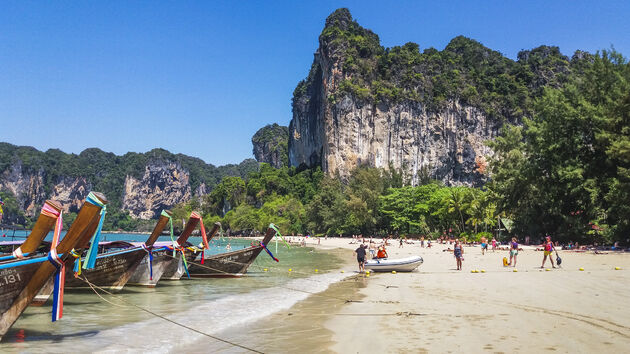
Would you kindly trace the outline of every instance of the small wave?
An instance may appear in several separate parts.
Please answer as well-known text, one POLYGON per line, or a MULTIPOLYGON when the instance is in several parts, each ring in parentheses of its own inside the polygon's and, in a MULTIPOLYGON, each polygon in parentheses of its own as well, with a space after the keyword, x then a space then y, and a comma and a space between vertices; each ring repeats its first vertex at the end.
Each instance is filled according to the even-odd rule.
MULTIPOLYGON (((340 281, 352 275, 352 273, 329 273, 291 280, 280 286, 256 290, 248 293, 226 296, 213 301, 198 304, 190 309, 166 317, 169 319, 208 334, 215 334, 232 327, 256 321, 277 312, 291 308, 296 303, 305 299, 311 294, 324 291, 332 284, 340 281)), ((90 339, 90 347, 94 346, 92 350, 106 353, 143 350, 143 352, 164 353, 172 351, 181 346, 187 346, 205 336, 158 318, 133 323, 102 331, 90 339), (120 338, 125 338, 124 342, 120 342, 120 338)))

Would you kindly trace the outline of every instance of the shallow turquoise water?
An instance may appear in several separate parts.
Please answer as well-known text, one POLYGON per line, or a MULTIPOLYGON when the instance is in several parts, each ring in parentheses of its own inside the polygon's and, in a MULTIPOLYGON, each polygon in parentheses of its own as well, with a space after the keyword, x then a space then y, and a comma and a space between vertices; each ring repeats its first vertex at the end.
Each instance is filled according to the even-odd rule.
MULTIPOLYGON (((293 247, 289 250, 284 245, 278 245, 278 252, 273 241, 269 247, 280 262, 276 263, 263 251, 244 277, 233 279, 184 279, 177 281, 161 281, 156 288, 126 287, 116 296, 103 295, 104 300, 91 291, 66 291, 64 298, 64 317, 55 323, 50 322, 51 310, 50 302, 42 307, 29 307, 0 343, 0 352, 42 352, 52 350, 56 352, 114 350, 139 350, 157 352, 175 351, 200 337, 196 333, 158 318, 134 306, 136 305, 187 326, 191 326, 206 333, 217 333, 235 326, 244 325, 280 310, 288 308, 311 293, 325 290, 330 284, 348 276, 331 270, 338 268, 342 260, 333 252, 322 252, 311 248, 293 247)), ((245 239, 226 238, 213 240, 209 254, 225 252, 225 247, 229 242, 233 250, 249 245, 251 241, 245 239)), ((144 241, 149 235, 105 234, 103 240, 111 241, 116 240, 144 241)), ((199 237, 189 239, 194 245, 202 241, 199 237)), ((162 237, 160 241, 168 241, 169 237, 162 237)))

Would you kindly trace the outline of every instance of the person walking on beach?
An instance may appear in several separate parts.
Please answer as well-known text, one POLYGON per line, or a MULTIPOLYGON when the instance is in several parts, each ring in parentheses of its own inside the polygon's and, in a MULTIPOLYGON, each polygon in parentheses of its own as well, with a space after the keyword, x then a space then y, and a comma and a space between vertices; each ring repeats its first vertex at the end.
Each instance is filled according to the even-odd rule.
POLYGON ((487 238, 485 237, 481 237, 481 247, 482 255, 485 255, 485 251, 487 251, 488 244, 487 242, 487 238))
POLYGON ((457 270, 462 270, 462 266, 463 254, 464 253, 462 245, 459 240, 460 239, 456 239, 453 251, 454 255, 456 259, 457 270))
POLYGON ((516 266, 518 251, 519 243, 518 245, 517 240, 514 236, 510 244, 510 257, 509 261, 508 266, 512 266, 512 260, 514 261, 513 266, 513 267, 517 267, 516 266))
POLYGON ((556 268, 553 261, 552 254, 555 249, 550 236, 546 236, 546 241, 544 245, 544 255, 541 267, 543 269, 547 258, 548 256, 553 268, 556 268))
POLYGON ((357 259, 359 266, 359 272, 363 272, 365 270, 364 268, 366 253, 365 247, 362 243, 355 251, 357 255, 357 259))
POLYGON ((374 241, 370 241, 369 250, 371 258, 372 259, 374 259, 376 255, 376 249, 377 251, 376 243, 374 241))
POLYGON ((424 248, 425 239, 423 235, 420 240, 421 242, 421 247, 424 248))
POLYGON ((403 248, 403 239, 401 236, 399 243, 399 248, 403 248))

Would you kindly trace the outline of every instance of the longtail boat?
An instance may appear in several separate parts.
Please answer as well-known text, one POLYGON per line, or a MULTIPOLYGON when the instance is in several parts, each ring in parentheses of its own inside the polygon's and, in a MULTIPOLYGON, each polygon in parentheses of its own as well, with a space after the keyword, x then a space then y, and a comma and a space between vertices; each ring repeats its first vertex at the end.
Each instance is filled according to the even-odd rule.
MULTIPOLYGON (((192 245, 188 244, 184 251, 179 253, 176 257, 177 257, 177 262, 173 261, 169 265, 162 276, 162 279, 169 280, 179 280, 186 272, 187 265, 195 259, 197 255, 203 248, 191 247, 192 245), (183 252, 184 257, 181 256, 183 252)), ((208 238, 207 236, 207 241, 211 240, 221 227, 221 223, 217 222, 213 226, 213 228, 210 232, 208 238)))
MULTIPOLYGON (((171 249, 164 247, 155 248, 151 251, 151 255, 144 258, 140 263, 136 270, 127 284, 151 287, 155 287, 167 268, 178 262, 178 254, 185 253, 185 246, 188 238, 200 223, 203 225, 201 217, 198 213, 192 212, 184 229, 176 241, 174 241, 171 249)), ((205 231, 202 226, 202 235, 205 231)))
MULTIPOLYGON (((170 211, 163 211, 154 229, 146 243, 135 244, 125 241, 99 242, 100 253, 96 258, 94 268, 84 270, 80 263, 73 263, 74 267, 66 267, 66 289, 89 288, 86 279, 93 285, 113 291, 120 291, 127 283, 164 229, 170 218, 170 211)), ((42 306, 54 291, 54 283, 51 278, 36 296, 31 305, 42 306)), ((76 249, 87 247, 87 239, 84 239, 85 243, 76 249)))
MULTIPOLYGON (((102 208, 107 204, 107 200, 101 193, 90 193, 75 220, 62 240, 57 244, 60 231, 60 226, 56 227, 50 251, 47 256, 33 257, 26 259, 20 259, 0 264, 0 278, 3 282, 0 288, 0 339, 11 327, 23 312, 38 292, 56 272, 56 300, 53 306, 53 321, 61 317, 62 313, 63 285, 64 268, 68 263, 72 263, 74 259, 71 252, 78 241, 97 228, 102 208)), ((57 225, 61 224, 60 217, 57 221, 57 225)))
POLYGON ((37 255, 40 247, 43 241, 50 231, 54 229, 56 223, 58 218, 61 214, 62 208, 57 202, 50 200, 46 200, 39 216, 33 228, 27 237, 24 242, 12 242, 6 244, 11 246, 11 253, 4 253, 0 254, 0 263, 37 255))
POLYGON ((270 225, 261 243, 244 249, 213 255, 204 258, 203 252, 198 252, 203 260, 194 260, 188 264, 188 270, 191 277, 197 278, 220 277, 239 277, 246 273, 249 267, 260 253, 272 239, 278 231, 270 225))
MULTIPOLYGON (((129 280, 145 257, 151 252, 151 248, 166 226, 170 218, 170 212, 165 210, 160 217, 152 233, 144 244, 136 245, 125 241, 103 242, 99 244, 100 251, 95 262, 94 268, 88 269, 81 269, 81 275, 91 283, 100 287, 112 290, 121 290, 129 280)), ((88 286, 84 280, 72 276, 75 270, 68 268, 66 272, 67 277, 66 288, 83 288, 88 286)))

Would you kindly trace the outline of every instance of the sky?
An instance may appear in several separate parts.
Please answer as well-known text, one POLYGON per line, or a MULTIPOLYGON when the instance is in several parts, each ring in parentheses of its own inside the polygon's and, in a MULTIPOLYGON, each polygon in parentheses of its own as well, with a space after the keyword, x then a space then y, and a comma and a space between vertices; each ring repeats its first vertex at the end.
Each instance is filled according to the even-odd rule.
POLYGON ((515 60, 519 51, 545 44, 559 46, 562 53, 571 56, 576 49, 592 52, 613 47, 627 58, 630 52, 630 1, 620 1, 255 1, 0 1, 0 142, 32 146, 44 151, 53 147, 72 154, 93 146, 117 154, 148 151, 157 147, 200 158, 215 165, 234 163, 253 157, 251 137, 259 128, 272 123, 288 125, 291 118, 291 97, 296 84, 307 76, 327 16, 338 8, 347 6, 359 24, 374 31, 386 48, 414 41, 423 49, 433 47, 442 50, 454 36, 465 35, 515 60))

